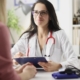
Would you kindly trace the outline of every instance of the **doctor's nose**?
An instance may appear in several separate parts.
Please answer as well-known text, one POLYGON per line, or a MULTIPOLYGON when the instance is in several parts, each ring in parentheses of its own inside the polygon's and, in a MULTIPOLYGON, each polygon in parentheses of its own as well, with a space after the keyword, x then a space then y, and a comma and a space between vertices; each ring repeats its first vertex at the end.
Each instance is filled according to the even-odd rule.
POLYGON ((38 16, 42 17, 42 13, 38 12, 37 16, 38 16))

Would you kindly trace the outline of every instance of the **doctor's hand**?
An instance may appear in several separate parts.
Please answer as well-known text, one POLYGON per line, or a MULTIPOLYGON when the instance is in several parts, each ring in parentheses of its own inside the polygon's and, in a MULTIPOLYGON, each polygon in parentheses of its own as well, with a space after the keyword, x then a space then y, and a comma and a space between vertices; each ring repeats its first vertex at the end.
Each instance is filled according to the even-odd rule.
POLYGON ((43 67, 44 70, 48 72, 57 71, 62 67, 61 64, 54 62, 50 61, 46 62, 48 63, 42 62, 37 63, 42 67, 43 67))
MULTIPOLYGON (((13 57, 14 58, 19 58, 24 56, 24 54, 20 52, 16 53, 13 57)), ((13 59, 13 65, 18 65, 18 62, 17 64, 16 60, 13 59)))
POLYGON ((13 57, 15 58, 19 58, 24 56, 24 54, 20 52, 16 53, 13 57))

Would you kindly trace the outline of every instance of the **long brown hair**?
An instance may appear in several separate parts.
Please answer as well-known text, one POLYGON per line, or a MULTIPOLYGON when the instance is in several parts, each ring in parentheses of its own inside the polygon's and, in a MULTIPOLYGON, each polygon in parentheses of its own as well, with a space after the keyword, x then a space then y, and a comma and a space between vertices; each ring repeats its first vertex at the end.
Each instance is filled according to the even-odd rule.
MULTIPOLYGON (((33 6, 31 10, 32 11, 33 11, 35 6, 37 3, 41 3, 45 5, 49 14, 50 18, 51 18, 49 22, 49 26, 48 27, 49 31, 57 31, 61 29, 59 26, 59 25, 56 14, 55 10, 52 4, 47 0, 37 0, 37 2, 33 4, 33 6)), ((25 31, 22 35, 25 33, 29 32, 29 39, 33 34, 37 33, 37 26, 34 22, 33 16, 31 12, 31 23, 28 30, 25 31)))

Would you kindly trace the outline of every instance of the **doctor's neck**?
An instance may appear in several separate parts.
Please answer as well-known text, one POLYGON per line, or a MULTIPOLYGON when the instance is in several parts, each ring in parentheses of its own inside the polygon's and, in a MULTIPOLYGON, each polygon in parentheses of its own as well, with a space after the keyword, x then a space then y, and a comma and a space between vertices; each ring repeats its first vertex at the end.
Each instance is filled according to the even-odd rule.
POLYGON ((45 29, 41 28, 38 28, 38 37, 42 37, 41 38, 48 35, 49 31, 48 28, 43 28, 45 29))

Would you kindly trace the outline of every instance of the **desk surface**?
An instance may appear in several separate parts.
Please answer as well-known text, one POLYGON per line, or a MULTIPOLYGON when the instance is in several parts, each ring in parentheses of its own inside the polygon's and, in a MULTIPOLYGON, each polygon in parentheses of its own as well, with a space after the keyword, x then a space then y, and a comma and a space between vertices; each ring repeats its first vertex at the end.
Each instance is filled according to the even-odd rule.
MULTIPOLYGON (((52 76, 52 72, 45 72, 42 71, 38 72, 34 78, 30 80, 63 80, 61 79, 54 79, 52 76)), ((65 80, 80 80, 80 78, 76 79, 62 79, 65 80)))

